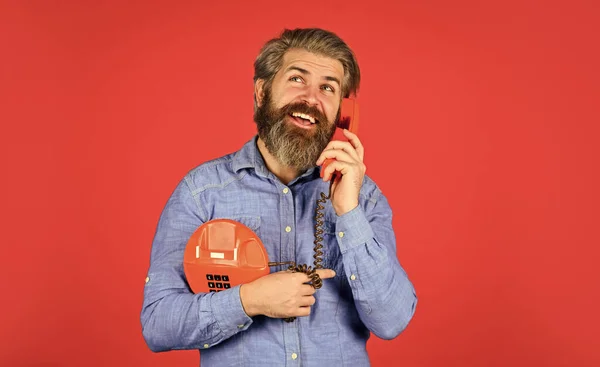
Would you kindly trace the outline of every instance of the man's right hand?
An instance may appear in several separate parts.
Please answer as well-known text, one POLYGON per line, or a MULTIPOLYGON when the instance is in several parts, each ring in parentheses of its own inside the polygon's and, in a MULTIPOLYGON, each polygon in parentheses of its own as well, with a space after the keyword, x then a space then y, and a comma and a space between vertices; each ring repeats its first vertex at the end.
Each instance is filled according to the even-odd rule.
MULTIPOLYGON (((311 311, 311 307, 315 302, 314 294, 315 290, 312 285, 306 283, 311 282, 308 276, 302 272, 280 271, 262 277, 240 287, 240 296, 243 308, 248 316, 264 315, 274 318, 283 318, 304 316, 308 316, 311 311)), ((335 271, 328 269, 320 269, 316 270, 321 279, 327 279, 335 276, 335 271)))

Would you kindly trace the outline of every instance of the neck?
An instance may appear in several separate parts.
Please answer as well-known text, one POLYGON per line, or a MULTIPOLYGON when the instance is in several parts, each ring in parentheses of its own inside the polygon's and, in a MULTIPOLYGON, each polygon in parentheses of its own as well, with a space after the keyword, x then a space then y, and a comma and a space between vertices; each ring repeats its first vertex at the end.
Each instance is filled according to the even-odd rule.
POLYGON ((295 169, 291 167, 283 165, 269 152, 263 140, 259 137, 257 140, 257 145, 260 152, 264 160, 268 170, 274 174, 283 184, 287 185, 291 181, 298 176, 299 172, 295 169))

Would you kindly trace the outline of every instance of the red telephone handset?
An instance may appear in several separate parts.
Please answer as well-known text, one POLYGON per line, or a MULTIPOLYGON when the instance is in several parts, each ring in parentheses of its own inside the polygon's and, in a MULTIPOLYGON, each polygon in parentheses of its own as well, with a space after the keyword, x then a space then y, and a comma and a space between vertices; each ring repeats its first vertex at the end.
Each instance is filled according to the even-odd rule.
POLYGON ((250 228, 239 222, 227 219, 214 219, 203 224, 197 228, 188 241, 184 253, 183 269, 189 285, 193 293, 206 292, 217 292, 228 289, 237 285, 250 282, 270 273, 267 253, 263 244, 258 236, 250 228))
MULTIPOLYGON (((359 109, 358 102, 353 98, 344 98, 342 101, 340 119, 338 120, 336 132, 341 134, 341 129, 347 129, 352 132, 356 134, 358 132, 359 118, 359 109)), ((337 139, 335 134, 333 139, 342 140, 348 140, 342 135, 337 139)))
MULTIPOLYGON (((336 130, 332 139, 335 140, 348 141, 341 130, 346 129, 355 134, 358 132, 359 118, 359 108, 356 99, 352 98, 345 98, 342 100, 340 117, 336 125, 336 130)), ((330 158, 324 161, 321 170, 321 178, 326 167, 335 160, 330 158)))

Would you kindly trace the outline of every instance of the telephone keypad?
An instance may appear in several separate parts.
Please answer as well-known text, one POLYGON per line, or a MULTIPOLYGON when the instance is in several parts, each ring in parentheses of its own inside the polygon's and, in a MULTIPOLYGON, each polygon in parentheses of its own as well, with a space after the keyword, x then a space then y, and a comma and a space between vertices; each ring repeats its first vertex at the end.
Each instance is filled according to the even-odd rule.
POLYGON ((223 290, 224 289, 230 289, 229 277, 227 275, 207 274, 206 277, 208 281, 209 279, 208 285, 210 292, 219 292, 223 290))

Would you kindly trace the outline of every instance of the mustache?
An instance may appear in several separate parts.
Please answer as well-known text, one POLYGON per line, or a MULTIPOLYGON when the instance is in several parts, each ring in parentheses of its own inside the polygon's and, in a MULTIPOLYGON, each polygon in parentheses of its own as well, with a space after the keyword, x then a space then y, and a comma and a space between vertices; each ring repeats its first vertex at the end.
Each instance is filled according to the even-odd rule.
POLYGON ((294 112, 306 114, 311 116, 315 119, 317 123, 325 122, 326 123, 328 122, 327 117, 320 111, 316 107, 307 105, 306 103, 298 102, 294 102, 296 103, 291 103, 284 106, 279 110, 281 114, 289 115, 294 112))

